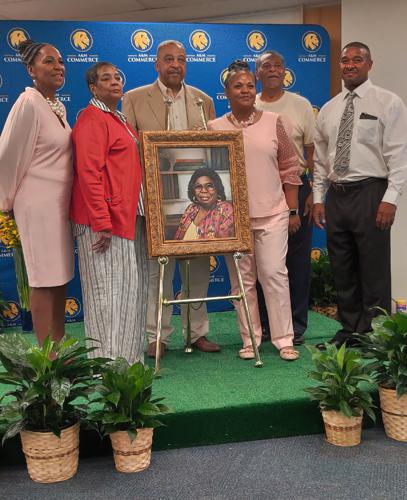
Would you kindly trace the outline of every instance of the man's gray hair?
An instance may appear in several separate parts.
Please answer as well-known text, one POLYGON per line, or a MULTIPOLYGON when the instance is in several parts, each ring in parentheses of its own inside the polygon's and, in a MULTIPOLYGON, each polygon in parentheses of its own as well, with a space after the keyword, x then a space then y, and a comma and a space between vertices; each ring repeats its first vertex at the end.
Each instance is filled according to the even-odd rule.
POLYGON ((165 40, 158 45, 157 50, 157 55, 162 48, 167 46, 170 45, 174 45, 181 49, 183 49, 185 52, 185 48, 184 46, 180 41, 176 40, 165 40))
POLYGON ((280 52, 270 50, 263 53, 256 59, 255 66, 256 71, 258 70, 262 63, 262 61, 271 57, 276 57, 280 59, 284 67, 285 67, 285 60, 282 54, 278 53, 280 52))

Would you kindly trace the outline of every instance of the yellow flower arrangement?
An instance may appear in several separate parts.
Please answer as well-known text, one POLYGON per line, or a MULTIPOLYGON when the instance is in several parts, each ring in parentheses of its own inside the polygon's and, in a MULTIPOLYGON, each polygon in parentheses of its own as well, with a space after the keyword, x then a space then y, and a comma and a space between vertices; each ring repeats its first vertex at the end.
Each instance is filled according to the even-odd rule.
POLYGON ((30 310, 29 294, 30 290, 28 280, 20 238, 16 223, 13 217, 9 214, 0 211, 0 242, 8 249, 13 249, 13 253, 15 268, 17 288, 21 309, 30 310))
POLYGON ((16 223, 14 219, 11 216, 0 211, 0 240, 7 249, 14 248, 21 246, 21 243, 16 223))

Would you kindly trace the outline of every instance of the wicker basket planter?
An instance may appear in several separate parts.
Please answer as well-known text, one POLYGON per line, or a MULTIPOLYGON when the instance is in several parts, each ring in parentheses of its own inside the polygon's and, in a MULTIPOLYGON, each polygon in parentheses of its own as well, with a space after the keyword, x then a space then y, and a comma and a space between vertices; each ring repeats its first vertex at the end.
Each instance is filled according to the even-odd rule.
POLYGON ((60 439, 51 432, 43 432, 21 431, 20 434, 27 465, 28 473, 31 479, 36 482, 45 483, 51 483, 63 481, 69 479, 75 475, 78 467, 79 447, 79 430, 80 426, 78 423, 62 430, 60 439))
POLYGON ((407 395, 403 395, 401 398, 397 398, 395 389, 390 389, 380 386, 379 388, 380 403, 385 432, 387 436, 395 440, 407 442, 407 395))
POLYGON ((151 459, 151 450, 153 435, 153 428, 141 428, 137 430, 137 436, 132 443, 129 437, 127 431, 118 431, 110 434, 116 469, 121 472, 129 473, 142 471, 149 467, 151 459))
POLYGON ((361 440, 362 422, 362 415, 358 417, 348 417, 337 411, 332 410, 330 411, 321 411, 325 427, 326 438, 329 443, 339 446, 354 446, 359 444, 361 440))

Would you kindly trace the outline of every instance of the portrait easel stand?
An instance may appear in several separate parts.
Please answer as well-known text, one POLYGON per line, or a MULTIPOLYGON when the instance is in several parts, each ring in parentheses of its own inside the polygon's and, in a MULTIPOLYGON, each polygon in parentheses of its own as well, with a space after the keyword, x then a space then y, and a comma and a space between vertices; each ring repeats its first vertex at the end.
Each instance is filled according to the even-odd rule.
POLYGON ((169 307, 176 304, 178 305, 183 304, 187 304, 187 313, 186 344, 184 352, 190 354, 193 350, 191 344, 191 329, 190 304, 197 303, 208 302, 222 300, 243 300, 244 308, 249 331, 250 338, 255 357, 255 367, 261 367, 263 366, 255 339, 252 322, 248 306, 246 294, 244 289, 239 267, 238 262, 243 256, 240 252, 234 252, 233 257, 239 284, 240 294, 233 295, 199 298, 190 298, 190 260, 186 259, 186 280, 184 292, 186 297, 182 299, 173 300, 169 300, 163 297, 163 283, 165 268, 169 261, 168 257, 164 256, 158 257, 159 269, 159 285, 158 296, 157 319, 155 371, 157 377, 160 375, 160 353, 163 307, 169 307))

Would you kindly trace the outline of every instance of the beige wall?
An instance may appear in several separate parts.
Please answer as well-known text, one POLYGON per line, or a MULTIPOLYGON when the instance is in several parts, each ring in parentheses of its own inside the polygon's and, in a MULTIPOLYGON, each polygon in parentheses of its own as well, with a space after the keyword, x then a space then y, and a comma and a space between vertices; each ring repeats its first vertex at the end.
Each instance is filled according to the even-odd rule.
MULTIPOLYGON (((398 94, 407 105, 407 60, 405 52, 407 45, 407 32, 406 28, 407 14, 407 0, 342 0, 342 40, 343 44, 353 41, 361 41, 367 44, 371 49, 374 65, 370 75, 373 82, 398 94)), ((407 298, 407 233, 406 229, 407 219, 407 186, 398 208, 396 221, 392 231, 392 265, 393 297, 402 297, 407 298)))
POLYGON ((338 67, 337 62, 339 58, 341 47, 341 4, 336 5, 327 5, 316 7, 304 7, 304 11, 303 20, 304 24, 317 24, 323 26, 328 32, 330 39, 330 58, 331 62, 330 75, 330 93, 332 98, 341 91, 341 79, 337 70, 338 67))

